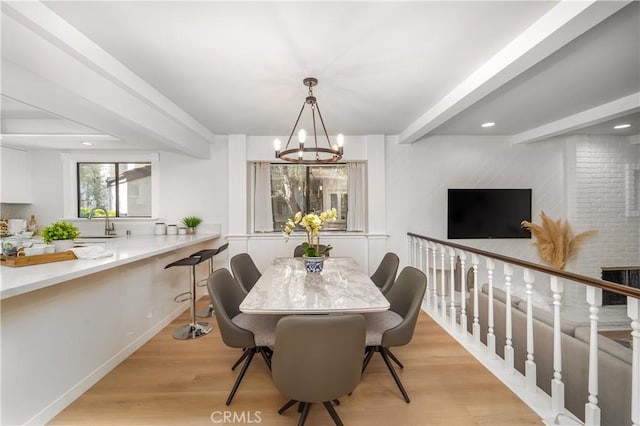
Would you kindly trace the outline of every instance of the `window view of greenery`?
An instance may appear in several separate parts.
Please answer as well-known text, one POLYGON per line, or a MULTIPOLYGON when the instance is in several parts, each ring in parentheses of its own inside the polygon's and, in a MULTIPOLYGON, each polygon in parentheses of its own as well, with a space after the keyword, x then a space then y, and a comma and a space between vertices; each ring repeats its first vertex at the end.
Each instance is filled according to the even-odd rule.
POLYGON ((77 167, 78 185, 78 217, 88 217, 93 209, 93 217, 104 217, 107 211, 110 217, 151 217, 151 163, 78 163, 77 167))
POLYGON ((271 191, 273 212, 274 230, 281 230, 288 219, 292 217, 297 212, 323 211, 330 208, 336 208, 338 215, 337 221, 326 222, 323 229, 332 230, 346 230, 346 221, 348 212, 347 205, 348 196, 347 191, 347 170, 345 165, 310 166, 306 165, 272 164, 270 168, 271 178, 271 191))

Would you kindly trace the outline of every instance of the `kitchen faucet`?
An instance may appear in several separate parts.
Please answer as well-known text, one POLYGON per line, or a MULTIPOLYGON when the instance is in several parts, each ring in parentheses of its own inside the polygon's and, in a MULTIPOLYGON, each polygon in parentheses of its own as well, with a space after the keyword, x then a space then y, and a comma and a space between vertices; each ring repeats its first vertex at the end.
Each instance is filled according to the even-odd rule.
POLYGON ((105 231, 104 235, 107 236, 115 235, 115 227, 113 223, 110 223, 109 218, 109 214, 107 209, 103 207, 95 207, 91 209, 87 218, 89 220, 91 220, 93 216, 95 210, 101 210, 105 212, 105 231))

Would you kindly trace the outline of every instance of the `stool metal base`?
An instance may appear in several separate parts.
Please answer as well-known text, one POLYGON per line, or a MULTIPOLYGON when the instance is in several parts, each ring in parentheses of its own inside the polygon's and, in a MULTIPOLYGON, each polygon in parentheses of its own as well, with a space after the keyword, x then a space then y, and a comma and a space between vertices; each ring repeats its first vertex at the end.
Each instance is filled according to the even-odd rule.
POLYGON ((196 323, 194 324, 188 324, 180 327, 173 332, 173 337, 178 340, 182 340, 193 339, 201 337, 211 332, 213 328, 210 324, 206 323, 196 323))
POLYGON ((214 306, 210 305, 206 308, 204 308, 196 312, 196 316, 200 318, 209 318, 214 316, 213 314, 214 312, 213 307, 214 306))

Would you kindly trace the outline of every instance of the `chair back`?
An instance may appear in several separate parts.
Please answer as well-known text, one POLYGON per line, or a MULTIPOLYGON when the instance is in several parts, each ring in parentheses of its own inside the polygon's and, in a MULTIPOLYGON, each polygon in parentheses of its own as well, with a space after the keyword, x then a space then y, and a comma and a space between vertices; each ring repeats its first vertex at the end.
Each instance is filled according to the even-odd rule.
POLYGON ((261 273, 256 266, 249 254, 245 253, 240 253, 231 258, 230 264, 233 275, 238 282, 247 293, 250 291, 261 276, 261 273))
POLYGON ((272 362, 272 375, 275 386, 283 395, 290 399, 309 403, 329 401, 350 393, 356 388, 360 381, 365 343, 365 319, 360 315, 351 314, 347 315, 304 315, 283 317, 277 324, 274 351, 272 362))
MULTIPOLYGON (((302 257, 305 253, 303 248, 302 245, 299 245, 295 247, 294 252, 294 257, 302 257)), ((319 247, 320 252, 322 252, 328 246, 320 244, 319 247)), ((331 256, 330 255, 330 252, 328 252, 323 255, 327 257, 331 256)))
POLYGON ((394 284, 399 263, 399 258, 395 253, 387 252, 383 258, 377 269, 371 277, 371 279, 384 295, 388 292, 394 284))
POLYGON ((253 333, 238 326, 232 322, 232 318, 240 313, 239 306, 246 294, 231 274, 226 268, 221 268, 213 272, 208 278, 207 285, 210 298, 215 311, 215 315, 223 341, 228 346, 236 348, 247 348, 255 346, 254 336, 253 333))
POLYGON ((217 248, 216 256, 217 255, 224 251, 228 248, 229 244, 227 243, 226 243, 217 248))
POLYGON ((390 310, 398 314, 403 318, 401 323, 397 326, 385 331, 382 338, 382 346, 387 347, 404 345, 409 343, 412 337, 423 300, 426 289, 427 278, 423 272, 413 267, 407 266, 401 272, 386 296, 390 303, 390 310))

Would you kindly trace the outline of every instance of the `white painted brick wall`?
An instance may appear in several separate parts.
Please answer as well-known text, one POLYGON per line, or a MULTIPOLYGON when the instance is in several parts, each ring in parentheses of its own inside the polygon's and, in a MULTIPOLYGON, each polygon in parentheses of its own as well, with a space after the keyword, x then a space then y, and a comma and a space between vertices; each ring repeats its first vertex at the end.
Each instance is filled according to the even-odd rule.
MULTIPOLYGON (((575 205, 571 207, 569 219, 575 234, 590 229, 598 229, 598 235, 589 238, 579 252, 577 258, 568 265, 567 269, 586 275, 600 278, 602 266, 640 266, 640 218, 625 216, 625 168, 627 163, 640 164, 640 145, 631 143, 627 137, 581 136, 576 139, 575 148, 575 188, 568 189, 575 192, 575 205)), ((585 305, 585 292, 582 286, 569 285, 565 289, 565 305, 585 305)))

